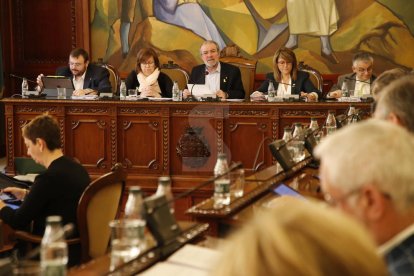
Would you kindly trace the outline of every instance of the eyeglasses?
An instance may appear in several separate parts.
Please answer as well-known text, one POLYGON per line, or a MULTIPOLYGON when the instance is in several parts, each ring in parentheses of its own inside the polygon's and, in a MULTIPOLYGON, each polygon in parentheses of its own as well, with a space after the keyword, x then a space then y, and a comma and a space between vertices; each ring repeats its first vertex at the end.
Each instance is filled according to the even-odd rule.
POLYGON ((358 73, 362 73, 366 72, 368 73, 373 71, 373 68, 372 67, 364 68, 358 67, 360 68, 357 68, 358 73))
POLYGON ((324 200, 331 206, 338 206, 339 204, 340 203, 345 201, 350 197, 359 193, 361 189, 362 188, 358 188, 353 190, 352 190, 339 197, 335 199, 330 194, 326 193, 324 193, 324 200))
POLYGON ((210 53, 211 54, 213 54, 217 53, 217 49, 213 49, 208 51, 203 51, 202 50, 201 55, 206 55, 210 53))
POLYGON ((152 66, 156 63, 152 61, 153 62, 145 62, 147 63, 142 62, 141 65, 144 66, 152 66))
POLYGON ((280 61, 278 61, 277 64, 281 66, 290 65, 292 64, 292 62, 280 61))
POLYGON ((82 66, 83 65, 85 64, 83 63, 72 63, 70 62, 68 63, 69 67, 73 67, 77 68, 82 66))

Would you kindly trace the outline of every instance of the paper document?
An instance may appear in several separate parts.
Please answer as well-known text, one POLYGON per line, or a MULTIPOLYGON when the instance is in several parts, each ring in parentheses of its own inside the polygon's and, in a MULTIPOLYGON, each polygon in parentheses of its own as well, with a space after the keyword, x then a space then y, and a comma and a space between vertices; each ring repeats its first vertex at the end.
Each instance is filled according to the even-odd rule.
POLYGON ((216 94, 209 89, 206 85, 202 84, 187 84, 188 89, 192 95, 198 99, 204 97, 211 97, 216 98, 216 94))

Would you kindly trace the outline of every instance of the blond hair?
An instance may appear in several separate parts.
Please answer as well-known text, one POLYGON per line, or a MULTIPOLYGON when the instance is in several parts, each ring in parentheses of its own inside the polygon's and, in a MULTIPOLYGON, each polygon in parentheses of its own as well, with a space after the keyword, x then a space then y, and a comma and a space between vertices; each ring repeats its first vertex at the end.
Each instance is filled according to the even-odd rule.
POLYGON ((276 275, 387 275, 385 264, 376 252, 375 246, 369 235, 355 222, 341 213, 318 204, 289 197, 281 197, 279 203, 267 212, 262 214, 246 225, 230 239, 229 243, 224 250, 221 261, 213 275, 219 276, 276 275))

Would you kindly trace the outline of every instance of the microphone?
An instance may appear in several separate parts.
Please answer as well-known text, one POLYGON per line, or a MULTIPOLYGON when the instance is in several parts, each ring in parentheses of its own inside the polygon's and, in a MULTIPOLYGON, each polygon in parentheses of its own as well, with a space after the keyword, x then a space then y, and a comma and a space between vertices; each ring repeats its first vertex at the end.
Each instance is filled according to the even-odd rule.
POLYGON ((25 77, 20 76, 13 74, 10 73, 9 76, 14 78, 23 79, 21 80, 25 79, 29 82, 38 84, 37 83, 37 82, 33 80, 29 79, 25 77))
POLYGON ((355 79, 357 78, 345 77, 346 80, 351 80, 364 83, 371 84, 371 81, 370 80, 366 81, 360 80, 355 79))
MULTIPOLYGON (((74 232, 75 228, 73 223, 69 223, 63 226, 63 231, 60 233, 55 234, 52 238, 54 240, 58 239, 62 237, 66 238, 68 237, 74 232)), ((39 246, 34 249, 28 252, 28 254, 21 259, 22 261, 31 259, 35 257, 39 254, 41 250, 41 246, 39 246)))

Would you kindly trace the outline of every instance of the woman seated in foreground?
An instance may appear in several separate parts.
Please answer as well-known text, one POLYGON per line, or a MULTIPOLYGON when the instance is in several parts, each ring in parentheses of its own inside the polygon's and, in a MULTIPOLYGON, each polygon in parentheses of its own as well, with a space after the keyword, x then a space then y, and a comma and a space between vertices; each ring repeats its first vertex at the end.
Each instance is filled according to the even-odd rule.
POLYGON ((270 210, 258 212, 256 217, 248 223, 228 241, 214 275, 219 276, 227 276, 236 275, 240 276, 261 275, 351 275, 387 275, 386 265, 377 253, 374 243, 368 234, 355 222, 336 211, 319 204, 290 197, 282 197, 276 199, 270 210))
POLYGON ((278 96, 298 95, 301 97, 306 97, 308 101, 317 101, 321 96, 320 92, 313 84, 309 78, 309 74, 307 72, 299 71, 296 57, 293 51, 282 46, 275 54, 273 58, 273 72, 266 75, 266 79, 257 90, 250 96, 253 98, 262 96, 268 92, 269 82, 271 82, 278 96))
POLYGON ((172 89, 173 83, 169 77, 165 74, 160 71, 160 64, 157 53, 153 49, 149 48, 143 48, 138 52, 137 57, 136 69, 132 71, 128 76, 125 82, 127 89, 134 89, 138 88, 140 93, 141 97, 158 97, 172 98, 172 89))

